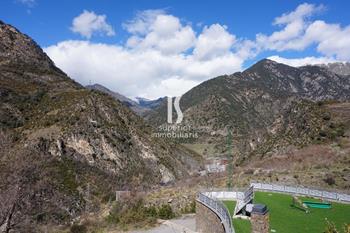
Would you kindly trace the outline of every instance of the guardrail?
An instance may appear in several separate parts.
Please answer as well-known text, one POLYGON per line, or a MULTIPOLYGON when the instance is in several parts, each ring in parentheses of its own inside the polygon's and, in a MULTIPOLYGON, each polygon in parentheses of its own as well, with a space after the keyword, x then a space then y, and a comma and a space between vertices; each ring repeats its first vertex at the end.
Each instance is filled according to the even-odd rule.
POLYGON ((241 211, 243 207, 247 205, 247 204, 252 202, 254 197, 254 187, 252 186, 246 190, 243 194, 243 198, 241 199, 237 199, 236 204, 234 211, 234 215, 236 215, 241 211))
POLYGON ((244 199, 244 192, 228 191, 205 191, 201 193, 212 198, 222 200, 233 200, 244 199))
POLYGON ((336 201, 345 202, 350 203, 350 195, 333 192, 319 190, 306 188, 302 187, 297 187, 281 185, 274 184, 256 183, 251 183, 251 185, 254 189, 266 191, 279 192, 292 194, 309 196, 313 197, 326 199, 336 201))
POLYGON ((229 213, 227 209, 221 201, 213 197, 208 196, 204 193, 199 193, 197 196, 197 201, 198 201, 210 209, 215 213, 217 214, 221 221, 224 227, 226 233, 235 233, 232 222, 232 218, 229 213))

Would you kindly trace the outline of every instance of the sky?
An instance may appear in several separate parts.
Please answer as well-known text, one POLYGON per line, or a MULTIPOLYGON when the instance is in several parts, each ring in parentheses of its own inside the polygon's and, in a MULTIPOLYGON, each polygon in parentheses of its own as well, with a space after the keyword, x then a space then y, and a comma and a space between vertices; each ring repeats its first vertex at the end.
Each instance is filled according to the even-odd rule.
POLYGON ((119 1, 107 0, 0 0, 0 20, 12 25, 35 40, 58 66, 72 78, 84 85, 99 83, 130 98, 141 97, 152 99, 164 96, 179 96, 204 81, 217 76, 242 71, 261 59, 266 58, 294 66, 342 61, 350 61, 350 1, 315 1, 247 0, 243 1, 217 0, 213 1, 153 0, 144 1, 138 0, 119 1))

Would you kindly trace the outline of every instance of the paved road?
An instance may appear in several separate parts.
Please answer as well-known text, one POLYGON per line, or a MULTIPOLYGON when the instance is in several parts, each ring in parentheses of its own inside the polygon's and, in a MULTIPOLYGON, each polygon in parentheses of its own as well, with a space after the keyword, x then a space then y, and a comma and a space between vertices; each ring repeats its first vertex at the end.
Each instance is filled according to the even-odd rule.
POLYGON ((186 216, 176 219, 169 220, 163 221, 161 225, 157 227, 147 230, 133 231, 129 233, 196 233, 195 230, 195 219, 194 215, 189 215, 191 216, 186 216))

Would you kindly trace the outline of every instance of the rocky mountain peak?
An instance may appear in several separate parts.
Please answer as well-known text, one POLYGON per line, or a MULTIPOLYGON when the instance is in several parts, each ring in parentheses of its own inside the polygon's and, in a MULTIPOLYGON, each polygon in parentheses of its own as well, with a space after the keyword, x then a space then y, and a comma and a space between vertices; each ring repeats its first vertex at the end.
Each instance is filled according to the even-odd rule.
POLYGON ((244 71, 245 74, 255 74, 255 76, 260 77, 264 77, 273 75, 279 77, 284 77, 288 75, 289 74, 294 74, 299 69, 280 63, 267 59, 262 59, 251 67, 244 71))
POLYGON ((272 60, 268 59, 264 58, 266 59, 263 59, 259 61, 247 70, 252 70, 260 68, 261 69, 268 69, 275 68, 280 64, 272 60))
POLYGON ((26 35, 21 33, 14 27, 10 25, 0 21, 0 64, 2 65, 13 66, 14 64, 24 66, 29 66, 42 69, 43 70, 54 69, 58 71, 54 64, 50 59, 38 45, 38 44, 26 35))

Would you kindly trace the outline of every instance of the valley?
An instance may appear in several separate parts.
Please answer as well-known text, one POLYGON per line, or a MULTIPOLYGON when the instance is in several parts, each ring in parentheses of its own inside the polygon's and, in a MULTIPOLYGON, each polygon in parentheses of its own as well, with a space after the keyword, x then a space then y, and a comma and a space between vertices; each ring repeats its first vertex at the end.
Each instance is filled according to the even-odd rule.
MULTIPOLYGON (((264 58, 244 71, 212 78, 201 83, 182 95, 179 104, 183 114, 182 123, 167 124, 169 106, 166 97, 150 100, 142 98, 132 100, 99 84, 84 86, 76 82, 55 65, 35 41, 12 26, 0 20, 0 227, 1 232, 112 232, 139 231, 163 224, 176 224, 175 217, 192 216, 196 211, 196 196, 201 190, 228 189, 247 187, 253 182, 277 183, 312 187, 348 193, 350 188, 350 80, 346 69, 333 66, 308 66, 293 67, 264 58), (158 137, 160 129, 175 126, 196 137, 158 137)), ((171 113, 174 120, 177 116, 177 110, 171 113)))

